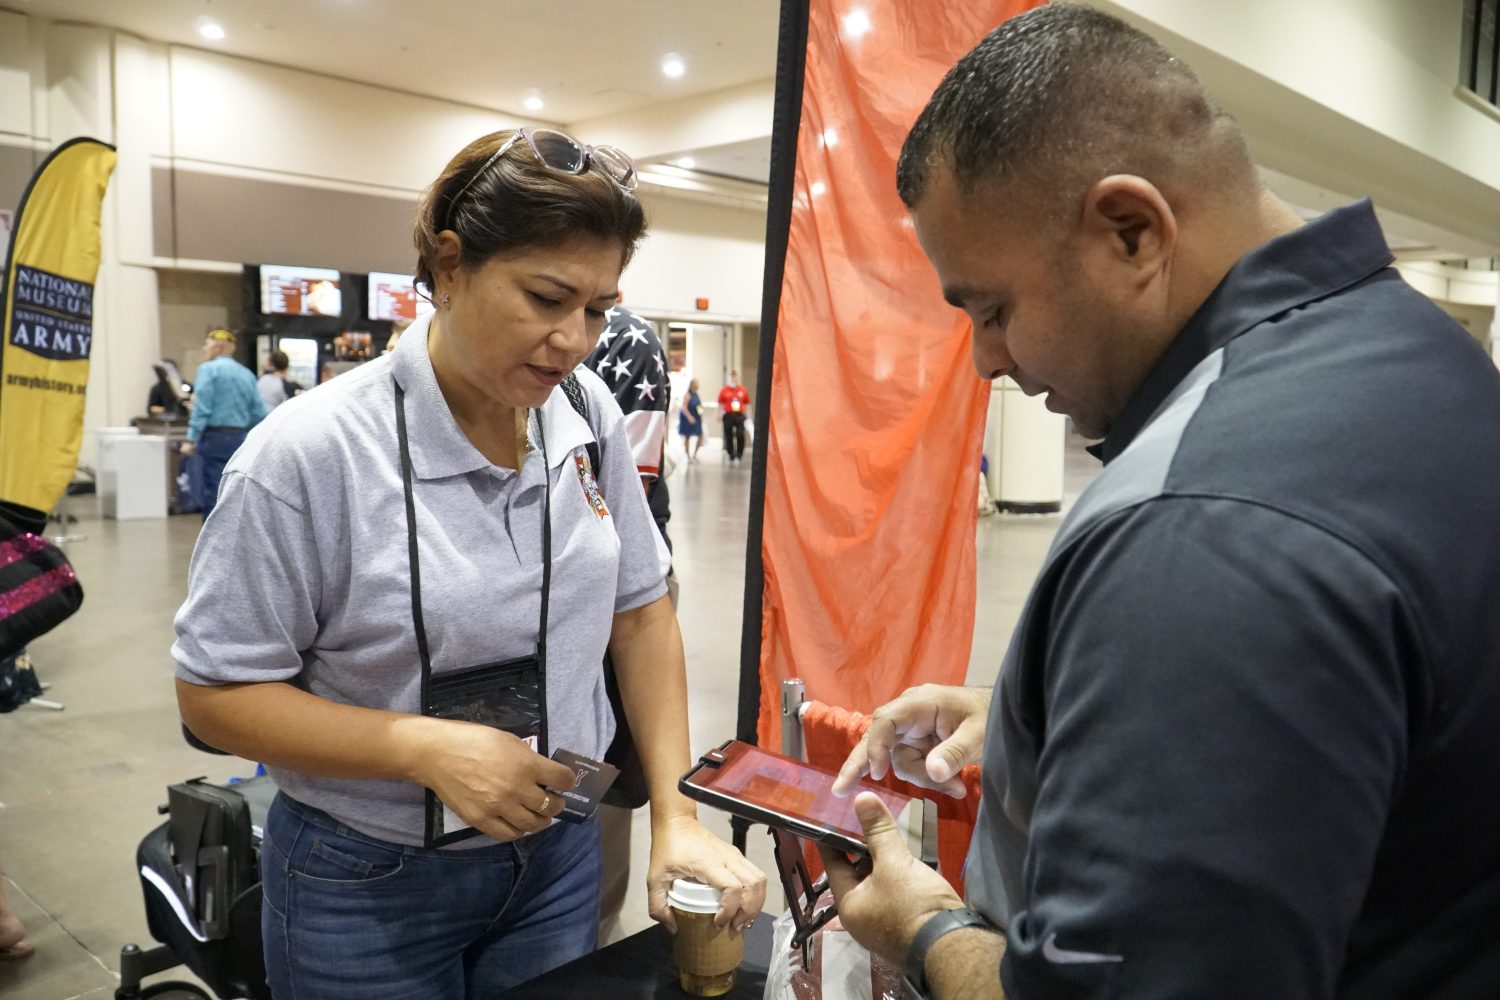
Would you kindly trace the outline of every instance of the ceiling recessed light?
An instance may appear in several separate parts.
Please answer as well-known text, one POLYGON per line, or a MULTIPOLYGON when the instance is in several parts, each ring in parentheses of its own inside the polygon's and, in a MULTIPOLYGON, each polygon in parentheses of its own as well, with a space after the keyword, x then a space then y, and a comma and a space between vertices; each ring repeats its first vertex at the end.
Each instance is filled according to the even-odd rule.
POLYGON ((690 170, 695 167, 696 161, 691 156, 683 156, 678 158, 674 161, 677 166, 681 168, 690 170))
POLYGON ((678 78, 683 76, 685 72, 685 64, 682 57, 674 53, 670 53, 663 57, 661 68, 662 73, 670 78, 678 78))
POLYGON ((812 182, 810 189, 810 193, 815 197, 819 197, 825 193, 827 189, 825 183, 821 181, 812 182))
POLYGON ((523 103, 526 109, 532 111, 541 111, 544 107, 544 100, 537 94, 534 93, 529 95, 524 99, 523 103))
POLYGON ((845 36, 851 39, 857 39, 868 33, 874 28, 867 11, 862 8, 855 8, 843 18, 842 25, 845 36))
POLYGON ((206 18, 198 21, 197 30, 202 38, 212 41, 220 41, 226 37, 226 30, 217 22, 206 18))
POLYGON ((822 144, 827 148, 836 147, 840 139, 835 128, 830 126, 823 131, 821 136, 822 144))

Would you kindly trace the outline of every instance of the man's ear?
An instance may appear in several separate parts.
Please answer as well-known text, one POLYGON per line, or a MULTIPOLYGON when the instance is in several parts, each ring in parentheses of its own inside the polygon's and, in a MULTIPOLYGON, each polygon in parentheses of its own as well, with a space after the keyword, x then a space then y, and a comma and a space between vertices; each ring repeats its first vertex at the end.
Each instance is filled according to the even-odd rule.
POLYGON ((431 265, 435 286, 432 291, 436 293, 449 290, 461 265, 462 257, 462 244, 457 234, 451 230, 444 230, 437 235, 436 250, 431 265))
POLYGON ((1143 178, 1132 175, 1112 175, 1097 182, 1084 197, 1082 225, 1086 234, 1103 240, 1108 254, 1119 263, 1139 272, 1146 278, 1153 276, 1170 260, 1178 237, 1177 221, 1170 205, 1157 187, 1143 178))

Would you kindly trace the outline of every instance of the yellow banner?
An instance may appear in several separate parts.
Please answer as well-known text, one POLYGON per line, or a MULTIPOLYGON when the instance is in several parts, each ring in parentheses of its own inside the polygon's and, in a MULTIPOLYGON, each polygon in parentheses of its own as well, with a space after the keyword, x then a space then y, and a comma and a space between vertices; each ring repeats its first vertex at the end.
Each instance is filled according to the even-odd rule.
POLYGON ((84 405, 93 337, 93 290, 100 260, 100 222, 102 201, 117 157, 113 146, 81 137, 63 144, 38 168, 16 212, 5 279, 3 345, 0 349, 0 499, 43 511, 53 509, 74 474, 83 431, 84 405))

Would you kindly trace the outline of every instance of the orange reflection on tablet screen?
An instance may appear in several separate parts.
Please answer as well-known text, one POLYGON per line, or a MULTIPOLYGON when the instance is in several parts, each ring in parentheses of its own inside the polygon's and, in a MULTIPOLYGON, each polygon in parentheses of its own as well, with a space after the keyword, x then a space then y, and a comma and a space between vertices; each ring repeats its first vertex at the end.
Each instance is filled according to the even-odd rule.
MULTIPOLYGON (((777 812, 811 819, 822 825, 834 828, 859 840, 863 840, 862 828, 854 812, 854 797, 837 798, 829 790, 834 775, 810 766, 748 748, 713 780, 712 787, 777 812)), ((862 783, 860 790, 874 791, 898 819, 912 801, 909 797, 862 783)))

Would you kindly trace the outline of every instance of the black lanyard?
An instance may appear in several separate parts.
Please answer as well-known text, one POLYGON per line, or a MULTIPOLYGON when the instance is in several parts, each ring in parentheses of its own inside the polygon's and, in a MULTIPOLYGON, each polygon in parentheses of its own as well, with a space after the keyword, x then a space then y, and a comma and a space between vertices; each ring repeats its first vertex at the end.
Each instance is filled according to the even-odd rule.
MULTIPOLYGON (((410 573, 412 614, 421 664, 421 705, 427 706, 432 671, 429 647, 422 610, 418 543, 412 469, 404 408, 404 389, 392 377, 395 388, 395 414, 404 492, 410 573)), ((543 564, 540 618, 537 645, 537 655, 542 681, 540 685, 540 707, 545 731, 546 707, 546 647, 551 569, 551 485, 543 422, 539 411, 537 421, 539 442, 541 446, 545 492, 542 534, 543 550, 543 564)))

